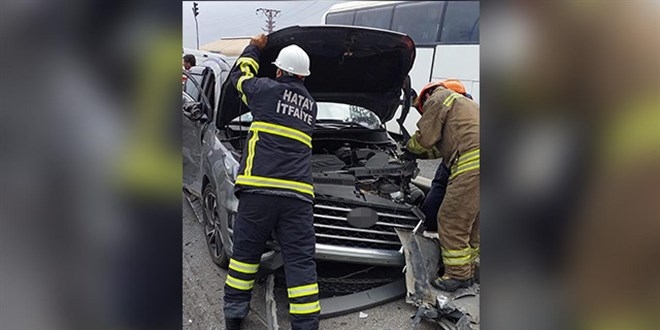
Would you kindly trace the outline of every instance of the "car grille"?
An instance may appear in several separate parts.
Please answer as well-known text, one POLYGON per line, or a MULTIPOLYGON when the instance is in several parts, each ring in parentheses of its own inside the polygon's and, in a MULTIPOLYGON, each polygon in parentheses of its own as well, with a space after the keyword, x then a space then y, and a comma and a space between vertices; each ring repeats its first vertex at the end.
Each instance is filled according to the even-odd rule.
POLYGON ((372 248, 377 249, 398 250, 402 247, 394 228, 413 230, 419 220, 409 208, 392 209, 368 206, 377 211, 379 218, 377 223, 371 227, 362 229, 351 226, 346 218, 351 209, 358 207, 365 207, 365 205, 317 199, 314 209, 314 223, 317 243, 351 247, 372 248))

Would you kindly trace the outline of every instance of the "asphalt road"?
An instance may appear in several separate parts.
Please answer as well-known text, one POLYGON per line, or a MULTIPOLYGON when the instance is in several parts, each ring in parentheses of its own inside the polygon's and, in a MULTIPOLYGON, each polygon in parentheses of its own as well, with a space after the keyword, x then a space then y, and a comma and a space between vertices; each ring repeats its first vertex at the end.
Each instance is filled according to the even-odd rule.
POLYGON ((436 169, 440 162, 440 160, 418 160, 418 166, 420 170, 419 176, 422 176, 431 179, 434 177, 436 169))
MULTIPOLYGON (((183 219, 182 223, 183 239, 183 258, 182 262, 183 274, 183 329, 198 330, 224 329, 224 322, 222 297, 226 271, 216 266, 212 261, 209 255, 204 238, 202 225, 197 220, 189 204, 183 196, 183 219)), ((412 329, 410 317, 414 314, 415 308, 408 304, 402 299, 362 311, 368 315, 364 318, 360 318, 357 312, 333 318, 321 320, 319 329, 328 330, 350 330, 359 329, 363 330, 412 329)), ((265 325, 265 302, 263 286, 257 285, 254 290, 251 305, 252 310, 244 323, 244 329, 268 329, 265 325)), ((286 294, 281 290, 276 290, 276 296, 280 329, 286 330, 290 328, 286 311, 286 294)), ((427 177, 432 177, 438 162, 434 161, 420 161, 420 175, 427 177)), ((424 320, 418 330, 439 329, 440 327, 424 320)))

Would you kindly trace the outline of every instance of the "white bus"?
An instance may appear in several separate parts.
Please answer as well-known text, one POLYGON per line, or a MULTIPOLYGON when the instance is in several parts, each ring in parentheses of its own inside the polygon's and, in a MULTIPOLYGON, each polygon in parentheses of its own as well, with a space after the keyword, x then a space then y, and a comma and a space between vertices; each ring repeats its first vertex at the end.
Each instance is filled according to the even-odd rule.
MULTIPOLYGON (((351 1, 333 5, 323 17, 324 24, 365 26, 402 32, 412 37, 416 44, 416 59, 410 73, 413 88, 418 92, 427 82, 453 78, 461 80, 476 102, 479 103, 479 1, 351 1)), ((414 124, 420 116, 412 110, 404 126, 411 132, 415 130, 414 124)), ((387 127, 394 127, 392 120, 387 127)))

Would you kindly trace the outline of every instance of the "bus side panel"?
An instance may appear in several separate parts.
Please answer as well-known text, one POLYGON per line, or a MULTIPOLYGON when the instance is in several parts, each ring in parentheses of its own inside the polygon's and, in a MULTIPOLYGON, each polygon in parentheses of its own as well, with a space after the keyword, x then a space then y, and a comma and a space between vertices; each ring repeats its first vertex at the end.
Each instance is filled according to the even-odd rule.
MULTIPOLYGON (((411 107, 404 123, 404 127, 411 136, 417 129, 416 123, 421 119, 421 116, 417 110, 413 107, 411 107)), ((386 124, 386 130, 391 132, 400 133, 400 129, 399 124, 395 121, 401 116, 401 106, 399 106, 392 120, 388 121, 386 124)))
POLYGON ((480 103, 479 98, 479 91, 480 83, 479 81, 472 83, 472 91, 471 93, 475 102, 479 104, 480 103))
POLYGON ((434 48, 432 47, 416 47, 416 57, 413 65, 411 70, 409 74, 411 78, 412 82, 412 87, 418 92, 428 83, 431 76, 432 65, 434 57, 433 58, 434 48))
POLYGON ((465 85, 468 93, 472 94, 476 101, 479 99, 478 92, 478 83, 475 94, 474 87, 474 83, 479 81, 479 45, 437 45, 436 52, 432 71, 432 80, 434 81, 452 78, 461 80, 465 85))

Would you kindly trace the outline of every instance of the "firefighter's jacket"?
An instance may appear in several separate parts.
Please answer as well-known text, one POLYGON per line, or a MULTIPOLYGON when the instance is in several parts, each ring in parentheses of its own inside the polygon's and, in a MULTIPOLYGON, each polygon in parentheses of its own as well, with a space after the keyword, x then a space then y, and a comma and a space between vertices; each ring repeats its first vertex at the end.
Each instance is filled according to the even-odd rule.
POLYGON ((305 87, 302 80, 291 76, 283 76, 277 79, 263 78, 256 77, 259 67, 259 51, 257 47, 250 45, 244 51, 237 61, 230 74, 230 79, 237 89, 242 100, 251 111, 253 118, 236 181, 235 192, 238 196, 243 190, 269 194, 294 196, 313 202, 314 195, 312 181, 311 158, 312 150, 311 137, 317 116, 317 105, 305 87))
POLYGON ((479 118, 479 108, 475 102, 464 96, 443 87, 437 87, 424 103, 424 112, 417 124, 418 130, 408 142, 407 149, 411 152, 417 154, 422 158, 442 158, 443 163, 451 170, 450 179, 468 171, 479 169, 480 151, 479 118))

